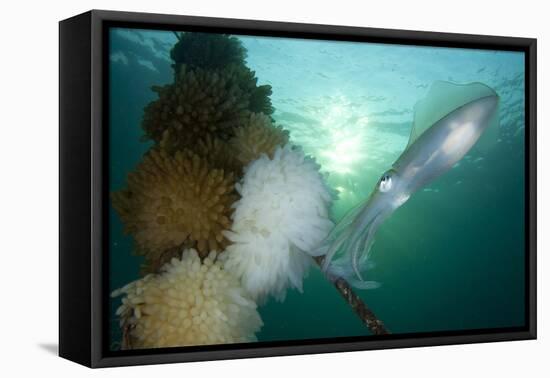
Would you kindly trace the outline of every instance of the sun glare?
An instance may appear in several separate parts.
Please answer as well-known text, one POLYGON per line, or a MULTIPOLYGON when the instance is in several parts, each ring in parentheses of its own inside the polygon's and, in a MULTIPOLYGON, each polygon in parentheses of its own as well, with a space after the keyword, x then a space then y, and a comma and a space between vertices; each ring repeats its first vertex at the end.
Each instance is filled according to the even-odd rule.
POLYGON ((344 98, 338 98, 335 104, 331 105, 322 120, 322 125, 329 136, 329 142, 324 150, 320 154, 325 162, 327 170, 344 174, 352 174, 354 165, 364 157, 363 145, 368 118, 364 116, 362 117, 357 117, 352 108, 344 98))

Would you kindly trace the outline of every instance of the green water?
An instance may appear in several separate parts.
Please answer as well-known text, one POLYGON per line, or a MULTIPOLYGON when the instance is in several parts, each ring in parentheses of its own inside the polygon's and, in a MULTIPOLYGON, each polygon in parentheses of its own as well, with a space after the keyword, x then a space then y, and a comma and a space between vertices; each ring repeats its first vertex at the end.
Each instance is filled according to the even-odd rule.
MULTIPOLYGON (((247 64, 256 72, 260 84, 270 84, 273 88, 274 119, 290 132, 291 140, 317 159, 339 197, 332 210, 333 219, 338 219, 349 209, 366 198, 382 173, 389 168, 407 144, 415 102, 424 96, 433 81, 482 82, 494 88, 501 98, 499 140, 491 150, 474 149, 451 170, 416 194, 380 227, 372 251, 373 268, 368 277, 383 284, 379 289, 359 292, 362 298, 393 333, 409 333, 523 326, 525 322, 524 175, 524 58, 523 53, 374 44, 240 37, 248 52, 247 64)), ((157 97, 149 87, 171 82, 173 77, 169 52, 176 39, 172 32, 113 29, 110 36, 110 190, 124 188, 127 173, 134 169, 151 144, 140 142, 143 107, 157 97)), ((264 324, 257 338, 262 341, 369 335, 368 331, 318 269, 311 269, 302 293, 290 289, 284 302, 268 301, 259 308, 264 324)), ((132 255, 132 239, 122 234, 122 226, 116 213, 110 209, 110 288, 115 289, 139 277, 140 258, 132 255)), ((114 348, 121 335, 113 312, 119 306, 119 298, 111 301, 111 338, 114 348)))

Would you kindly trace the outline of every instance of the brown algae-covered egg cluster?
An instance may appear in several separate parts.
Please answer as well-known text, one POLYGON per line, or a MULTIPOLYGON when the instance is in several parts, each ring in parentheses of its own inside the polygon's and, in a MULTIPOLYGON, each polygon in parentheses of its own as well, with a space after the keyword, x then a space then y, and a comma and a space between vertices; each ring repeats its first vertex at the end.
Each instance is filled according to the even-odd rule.
POLYGON ((170 258, 171 254, 166 255, 165 251, 183 246, 196 248, 203 258, 211 251, 222 251, 228 243, 222 232, 230 227, 231 206, 236 199, 233 174, 217 169, 211 169, 203 158, 189 151, 178 151, 173 156, 160 149, 152 149, 144 158, 135 171, 128 175, 128 188, 112 194, 113 207, 118 211, 127 232, 134 236, 138 254, 144 254, 149 263, 159 267, 166 261, 161 257, 170 258))
POLYGON ((117 312, 121 319, 121 327, 127 330, 127 339, 129 343, 125 348, 149 348, 212 344, 247 342, 256 340, 255 333, 262 327, 262 321, 256 309, 256 305, 240 285, 239 281, 223 268, 223 263, 216 257, 216 253, 212 252, 202 261, 194 249, 184 250, 181 259, 174 258, 162 268, 160 274, 150 274, 113 292, 113 296, 123 295, 122 303, 117 312))
POLYGON ((173 84, 152 88, 159 96, 158 100, 152 102, 146 107, 142 124, 146 137, 158 142, 162 139, 165 131, 170 130, 170 149, 175 150, 185 148, 193 145, 196 140, 207 134, 212 134, 222 139, 227 140, 233 135, 235 127, 244 123, 250 113, 248 109, 250 96, 250 90, 241 87, 243 71, 241 67, 231 66, 218 70, 211 71, 198 68, 189 69, 182 65, 173 84))
POLYGON ((170 56, 174 62, 173 67, 176 73, 183 64, 189 67, 199 67, 207 69, 218 69, 233 64, 244 65, 245 60, 247 55, 247 51, 237 37, 226 34, 194 32, 183 32, 176 34, 179 41, 175 44, 170 52, 170 56))

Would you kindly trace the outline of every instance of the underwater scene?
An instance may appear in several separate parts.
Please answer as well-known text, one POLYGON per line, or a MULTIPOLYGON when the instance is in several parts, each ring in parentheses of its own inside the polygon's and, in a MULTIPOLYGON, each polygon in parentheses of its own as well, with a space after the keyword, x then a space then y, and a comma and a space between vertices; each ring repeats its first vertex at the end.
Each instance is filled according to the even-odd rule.
POLYGON ((219 34, 197 32, 111 28, 109 32, 109 251, 109 337, 111 350, 302 340, 394 334, 408 334, 512 328, 525 326, 525 58, 523 52, 219 34))

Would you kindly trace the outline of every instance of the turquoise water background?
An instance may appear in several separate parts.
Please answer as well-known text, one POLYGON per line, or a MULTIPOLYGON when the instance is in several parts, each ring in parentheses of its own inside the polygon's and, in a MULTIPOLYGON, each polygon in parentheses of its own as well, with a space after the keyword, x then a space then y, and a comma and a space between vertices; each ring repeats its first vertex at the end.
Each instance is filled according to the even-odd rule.
MULTIPOLYGON (((240 37, 248 52, 247 64, 256 72, 259 84, 270 84, 273 89, 274 119, 289 131, 291 140, 317 159, 339 197, 332 210, 333 219, 338 219, 350 208, 367 197, 381 174, 389 168, 406 146, 412 122, 414 104, 425 95, 433 81, 444 80, 462 83, 478 81, 493 87, 501 97, 499 138, 490 150, 474 149, 450 171, 414 195, 380 227, 372 251, 373 268, 368 279, 382 283, 379 289, 360 292, 361 297, 394 334, 523 326, 525 322, 524 115, 524 54, 514 52, 255 37, 240 37)), ((173 78, 169 51, 177 39, 172 32, 122 29, 112 29, 110 35, 110 191, 124 188, 127 174, 134 169, 151 144, 140 141, 142 134, 140 124, 144 106, 156 98, 150 86, 170 83, 173 78)), ((304 293, 289 289, 285 302, 267 301, 259 310, 265 325, 257 336, 260 341, 307 339, 370 334, 328 281, 314 267, 304 283, 304 293)), ((123 235, 121 222, 111 207, 110 212, 110 289, 114 290, 139 277, 141 258, 133 255, 131 237, 123 235)), ((114 349, 121 338, 114 312, 120 303, 119 298, 111 300, 111 341, 114 349)))

